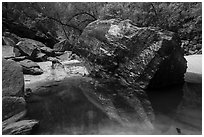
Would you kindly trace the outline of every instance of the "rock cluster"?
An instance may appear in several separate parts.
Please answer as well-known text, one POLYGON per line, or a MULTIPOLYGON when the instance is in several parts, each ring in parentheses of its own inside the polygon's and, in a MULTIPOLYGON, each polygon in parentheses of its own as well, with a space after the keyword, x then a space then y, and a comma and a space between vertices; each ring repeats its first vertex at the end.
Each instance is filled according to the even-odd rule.
POLYGON ((21 66, 17 63, 15 61, 2 59, 2 87, 2 134, 16 135, 17 134, 29 134, 33 129, 35 127, 38 125, 38 121, 34 120, 25 120, 27 111, 26 108, 26 103, 24 97, 24 83, 23 70, 21 66))

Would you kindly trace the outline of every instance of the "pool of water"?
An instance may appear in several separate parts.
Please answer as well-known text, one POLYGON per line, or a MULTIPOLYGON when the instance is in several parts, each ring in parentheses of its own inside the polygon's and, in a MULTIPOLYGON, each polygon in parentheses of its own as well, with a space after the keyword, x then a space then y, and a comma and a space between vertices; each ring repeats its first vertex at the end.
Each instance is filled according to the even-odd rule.
POLYGON ((153 125, 154 129, 140 128, 136 127, 141 127, 140 123, 132 122, 129 124, 123 125, 118 121, 107 116, 102 107, 96 100, 92 100, 91 98, 87 98, 87 94, 83 92, 94 90, 90 88, 92 86, 87 86, 83 88, 79 88, 79 84, 85 79, 80 76, 78 77, 72 77, 59 81, 54 81, 52 80, 41 83, 36 84, 33 90, 36 94, 31 97, 33 98, 28 99, 28 116, 31 118, 40 120, 40 128, 32 134, 162 134, 166 135, 171 134, 177 135, 178 134, 202 134, 202 109, 201 104, 202 100, 200 95, 202 95, 202 84, 185 83, 184 87, 174 87, 166 89, 150 91, 147 91, 150 100, 155 114, 155 120, 153 121, 153 125), (134 126, 130 125, 134 123, 134 126))

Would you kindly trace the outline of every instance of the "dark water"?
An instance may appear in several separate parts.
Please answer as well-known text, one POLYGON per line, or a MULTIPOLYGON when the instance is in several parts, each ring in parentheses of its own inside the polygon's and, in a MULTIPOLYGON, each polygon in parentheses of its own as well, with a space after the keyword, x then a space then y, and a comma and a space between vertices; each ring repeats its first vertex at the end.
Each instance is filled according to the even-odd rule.
MULTIPOLYGON (((178 129, 181 133, 180 134, 201 134, 202 126, 202 116, 201 103, 199 99, 202 91, 202 84, 196 84, 188 83, 183 87, 174 87, 166 89, 161 90, 147 91, 150 100, 152 104, 153 108, 155 112, 155 120, 153 123, 154 129, 148 130, 140 130, 122 125, 117 120, 111 119, 106 115, 101 107, 97 101, 91 100, 87 96, 84 91, 94 89, 89 89, 89 85, 83 89, 79 88, 79 85, 82 79, 75 77, 77 78, 71 78, 59 82, 55 81, 46 82, 39 85, 33 90, 35 94, 28 98, 28 117, 40 120, 40 128, 32 134, 178 134, 178 129)), ((139 125, 140 127, 139 123, 134 123, 139 125)))

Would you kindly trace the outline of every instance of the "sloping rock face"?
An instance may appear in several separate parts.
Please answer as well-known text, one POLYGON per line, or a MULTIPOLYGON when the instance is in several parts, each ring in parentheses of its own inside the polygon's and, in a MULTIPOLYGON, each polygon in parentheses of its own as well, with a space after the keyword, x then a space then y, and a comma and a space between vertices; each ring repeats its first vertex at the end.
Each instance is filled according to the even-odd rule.
POLYGON ((2 96, 23 96, 24 94, 24 78, 22 70, 22 67, 17 63, 15 61, 2 59, 2 96))
MULTIPOLYGON (((129 20, 123 20, 111 19, 109 20, 98 20, 88 25, 84 30, 73 50, 76 54, 80 55, 83 59, 91 77, 96 79, 99 83, 103 89, 99 94, 106 94, 106 96, 114 102, 116 110, 122 110, 127 112, 125 108, 130 107, 133 114, 139 122, 144 122, 146 126, 151 127, 150 121, 154 120, 154 114, 149 100, 145 91, 145 89, 153 89, 166 87, 184 83, 184 74, 186 70, 186 61, 183 55, 182 49, 180 47, 181 42, 175 34, 171 32, 148 27, 140 28, 136 26, 129 20), (122 100, 126 105, 117 106, 121 101, 117 100, 122 100), (114 98, 114 94, 119 97, 114 98)), ((129 121, 131 121, 130 117, 129 121)))
POLYGON ((183 84, 184 80, 184 74, 186 70, 186 61, 183 55, 182 49, 180 47, 181 42, 176 35, 172 32, 161 30, 154 28, 147 27, 141 28, 137 27, 129 20, 120 20, 112 19, 110 20, 98 20, 92 23, 87 26, 79 39, 78 43, 75 47, 75 52, 82 56, 85 60, 90 72, 91 72, 92 76, 106 79, 111 78, 118 78, 126 83, 126 85, 133 85, 144 89, 148 87, 151 88, 158 88, 175 85, 176 84, 183 84))

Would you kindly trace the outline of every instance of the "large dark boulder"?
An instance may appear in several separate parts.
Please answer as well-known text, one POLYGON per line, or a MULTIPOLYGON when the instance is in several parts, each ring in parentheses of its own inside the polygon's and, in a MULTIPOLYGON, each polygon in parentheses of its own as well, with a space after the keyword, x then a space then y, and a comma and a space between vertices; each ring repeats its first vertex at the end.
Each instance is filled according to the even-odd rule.
POLYGON ((99 77, 107 79, 108 77, 120 79, 126 83, 126 85, 132 85, 137 86, 141 88, 160 88, 179 84, 183 84, 184 80, 184 74, 186 70, 186 61, 183 56, 183 52, 180 46, 181 42, 175 33, 150 27, 146 27, 140 28, 136 26, 129 20, 120 20, 112 19, 110 20, 98 20, 94 22, 89 24, 84 30, 82 34, 79 39, 78 43, 75 47, 74 51, 80 55, 84 58, 91 74, 95 77, 99 77))
POLYGON ((21 112, 26 110, 26 103, 23 97, 3 97, 2 100, 2 120, 5 120, 21 112))
POLYGON ((23 96, 24 94, 24 78, 22 68, 19 64, 15 62, 16 61, 2 59, 2 96, 23 96))
POLYGON ((39 75, 43 73, 43 71, 38 64, 30 60, 26 59, 24 60, 19 62, 19 63, 22 67, 23 69, 23 73, 26 74, 35 75, 39 75))
MULTIPOLYGON (((91 77, 98 81, 97 87, 101 85, 101 94, 108 96, 115 104, 117 111, 121 110, 131 112, 139 120, 136 122, 143 122, 147 127, 151 127, 150 122, 154 120, 154 113, 150 102, 146 93, 145 89, 154 89, 177 85, 182 85, 184 82, 184 74, 186 70, 186 62, 180 45, 181 43, 177 35, 172 32, 149 27, 140 28, 136 26, 129 20, 123 20, 112 19, 108 20, 98 20, 89 24, 84 30, 77 43, 73 48, 73 52, 79 55, 83 59, 91 77), (120 106, 120 102, 124 102, 124 104, 120 106), (118 97, 114 97, 115 94, 118 97), (130 110, 127 109, 129 106, 130 110)), ((132 117, 129 117, 130 122, 132 117)))

